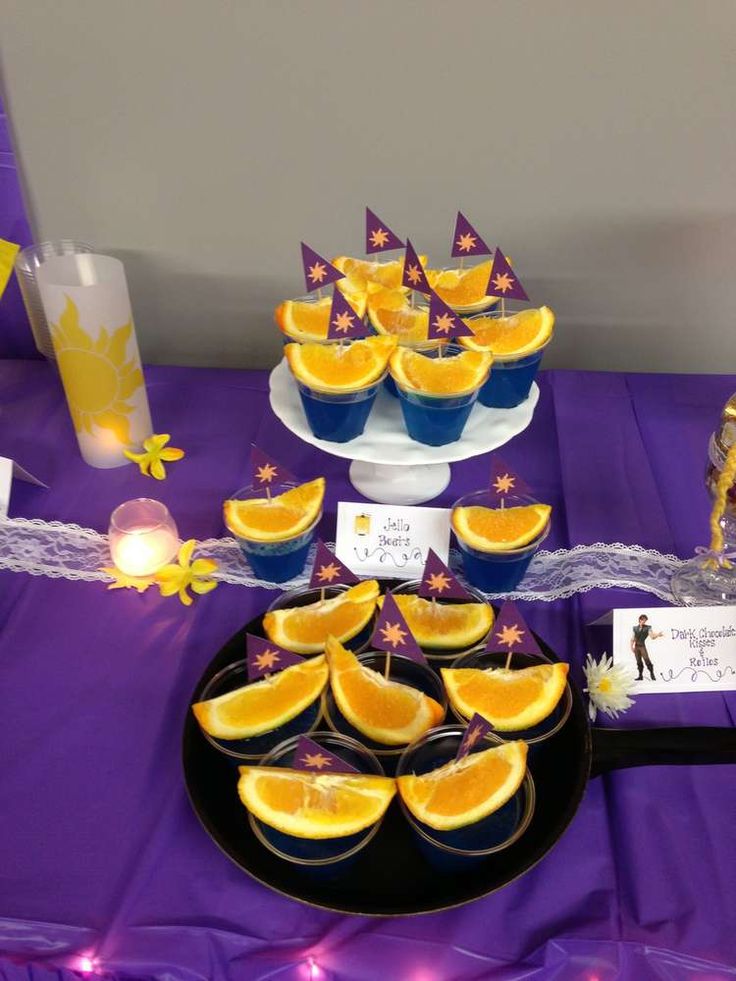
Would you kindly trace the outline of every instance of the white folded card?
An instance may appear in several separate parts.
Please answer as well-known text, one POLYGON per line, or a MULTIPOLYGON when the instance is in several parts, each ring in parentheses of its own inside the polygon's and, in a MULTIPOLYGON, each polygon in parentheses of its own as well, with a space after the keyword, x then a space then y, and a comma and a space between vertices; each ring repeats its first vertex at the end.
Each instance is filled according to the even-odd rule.
POLYGON ((348 502, 338 502, 335 554, 357 575, 412 579, 421 577, 430 547, 447 564, 449 555, 449 513, 448 509, 436 508, 348 502))
POLYGON ((635 696, 651 693, 736 690, 736 607, 715 606, 711 607, 666 607, 619 609, 613 611, 613 655, 615 662, 629 665, 635 674, 642 673, 642 679, 636 683, 635 696))
POLYGON ((48 487, 45 484, 10 458, 0 456, 0 518, 7 516, 9 506, 12 481, 14 477, 41 487, 48 487))

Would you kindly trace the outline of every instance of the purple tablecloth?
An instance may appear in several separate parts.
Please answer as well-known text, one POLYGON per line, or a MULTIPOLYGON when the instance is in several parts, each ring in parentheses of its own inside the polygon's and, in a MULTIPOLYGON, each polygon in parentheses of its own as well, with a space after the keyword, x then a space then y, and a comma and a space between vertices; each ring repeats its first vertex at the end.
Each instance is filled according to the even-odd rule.
MULTIPOLYGON (((662 767, 620 772, 592 781, 577 817, 556 848, 532 872, 492 897, 444 914, 379 920, 328 914, 280 897, 250 880, 215 848, 191 813, 183 787, 178 747, 189 694, 204 667, 225 640, 272 599, 268 591, 223 585, 188 609, 153 593, 107 592, 103 586, 0 572, 0 976, 14 981, 73 977, 81 956, 96 957, 95 972, 105 976, 172 979, 374 979, 417 981, 448 979, 714 979, 736 976, 733 912, 736 907, 736 770, 732 767, 662 767)), ((722 403, 736 386, 732 378, 551 372, 541 379, 542 398, 532 425, 503 451, 555 511, 550 548, 602 540, 636 543, 686 555, 706 537, 708 502, 702 483, 705 447, 722 403)), ((131 496, 157 495, 172 509, 183 537, 221 535, 221 498, 246 480, 249 443, 257 441, 306 479, 323 472, 329 488, 322 534, 333 535, 335 500, 357 498, 347 479, 347 462, 314 451, 287 432, 268 410, 266 373, 152 367, 146 374, 156 429, 171 432, 188 454, 162 485, 143 478, 134 467, 98 472, 81 463, 58 382, 45 362, 0 361, 0 454, 14 456, 52 486, 48 492, 16 482, 10 514, 68 521, 104 530, 112 507, 131 496)), ((614 605, 638 606, 642 594, 606 590, 551 604, 523 604, 530 623, 579 671, 590 638, 583 625, 614 605)), ((731 724, 736 702, 730 694, 642 697, 623 724, 731 724)), ((453 465, 453 484, 436 503, 444 505, 487 479, 487 458, 453 465)))

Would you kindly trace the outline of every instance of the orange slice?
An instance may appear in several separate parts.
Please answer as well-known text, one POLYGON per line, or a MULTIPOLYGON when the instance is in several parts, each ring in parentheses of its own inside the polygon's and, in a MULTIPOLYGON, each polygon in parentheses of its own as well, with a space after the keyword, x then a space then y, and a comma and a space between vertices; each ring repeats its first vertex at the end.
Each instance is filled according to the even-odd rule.
POLYGON ((379 380, 386 370, 389 358, 397 343, 394 337, 369 337, 344 346, 337 344, 286 344, 285 354, 292 372, 299 381, 313 389, 326 392, 351 392, 367 387, 379 380))
POLYGON ((522 310, 505 318, 480 317, 468 322, 474 333, 474 337, 460 337, 461 344, 471 350, 490 350, 496 360, 514 360, 532 353, 547 344, 552 335, 555 321, 554 312, 546 306, 540 308, 522 310))
POLYGON ((267 542, 287 540, 300 534, 315 522, 321 512, 325 489, 325 479, 321 477, 275 496, 244 500, 225 500, 223 507, 225 524, 232 533, 242 539, 267 542))
POLYGON ((381 674, 361 664, 353 653, 347 650, 331 636, 327 641, 326 653, 330 669, 330 683, 335 700, 342 714, 356 729, 376 742, 388 745, 402 745, 412 741, 443 720, 445 711, 439 703, 422 692, 409 686, 385 679, 381 674))
POLYGON ((422 776, 406 775, 397 778, 399 792, 408 809, 419 821, 436 830, 453 830, 481 820, 495 811, 512 798, 523 781, 526 769, 527 744, 521 741, 514 741, 473 754, 469 754, 459 761, 452 761, 422 776))
POLYGON ((378 333, 392 335, 398 339, 399 344, 423 342, 427 342, 427 338, 429 319, 427 307, 412 307, 407 304, 398 307, 371 305, 369 301, 368 311, 371 324, 378 333))
POLYGON ((492 355, 488 352, 476 352, 466 351, 454 356, 431 358, 405 347, 399 347, 392 355, 390 361, 390 372, 397 384, 406 389, 429 395, 448 396, 467 394, 482 386, 487 379, 491 369, 492 355))
MULTIPOLYGON (((276 323, 284 334, 296 340, 303 342, 327 340, 330 313, 332 302, 331 296, 313 301, 291 300, 284 301, 276 309, 274 315, 276 323)), ((366 294, 350 294, 348 298, 359 317, 364 317, 366 306, 366 294)))
POLYGON ((427 278, 430 285, 445 303, 453 307, 467 308, 476 305, 492 305, 493 299, 486 296, 486 290, 492 270, 492 259, 475 266, 465 269, 435 270, 427 270, 427 278))
MULTIPOLYGON (((332 264, 345 274, 346 279, 338 280, 337 285, 344 292, 347 288, 353 292, 367 291, 369 284, 374 283, 393 290, 402 288, 403 258, 385 262, 359 259, 347 256, 339 256, 332 260, 332 264)), ((421 266, 426 266, 427 256, 418 256, 421 266)), ((490 272, 486 277, 486 286, 490 272)))
MULTIPOLYGON (((489 604, 477 602, 461 603, 448 603, 436 602, 411 594, 394 594, 394 598, 419 646, 428 650, 444 650, 470 646, 486 636, 493 623, 493 610, 489 604)), ((379 608, 383 599, 379 599, 379 608)))
POLYGON ((491 552, 507 551, 524 547, 538 537, 545 529, 550 519, 551 507, 543 504, 535 504, 526 506, 499 508, 489 508, 480 506, 458 507, 452 508, 451 523, 456 534, 463 542, 480 551, 491 552))
POLYGON ((269 732, 283 725, 298 715, 319 697, 327 681, 328 669, 324 657, 320 656, 292 666, 270 677, 209 700, 192 704, 192 710, 201 727, 212 736, 223 739, 242 739, 269 732))
POLYGON ((392 778, 374 775, 326 773, 317 773, 263 766, 245 766, 239 768, 238 794, 245 807, 266 824, 284 833, 305 839, 318 839, 344 837, 355 834, 373 825, 381 819, 396 791, 396 784, 392 778))
POLYGON ((500 731, 521 731, 538 724, 554 710, 565 689, 569 667, 567 663, 553 663, 514 670, 501 668, 481 669, 466 668, 442 669, 442 676, 451 703, 460 714, 469 719, 478 712, 500 731))
POLYGON ((352 587, 343 593, 333 598, 303 606, 273 610, 263 616, 263 626, 265 633, 272 642, 297 653, 306 654, 323 652, 328 636, 333 635, 344 643, 358 634, 369 622, 374 612, 379 594, 378 583, 374 580, 366 580, 352 587))

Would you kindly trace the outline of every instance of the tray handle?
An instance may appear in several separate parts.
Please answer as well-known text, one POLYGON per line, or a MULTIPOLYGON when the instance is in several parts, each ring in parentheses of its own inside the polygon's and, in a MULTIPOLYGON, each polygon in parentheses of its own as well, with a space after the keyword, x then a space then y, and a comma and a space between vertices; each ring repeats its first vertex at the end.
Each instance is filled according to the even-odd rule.
POLYGON ((592 753, 591 778, 612 770, 649 765, 736 764, 736 727, 671 727, 667 728, 624 729, 592 728, 592 753))

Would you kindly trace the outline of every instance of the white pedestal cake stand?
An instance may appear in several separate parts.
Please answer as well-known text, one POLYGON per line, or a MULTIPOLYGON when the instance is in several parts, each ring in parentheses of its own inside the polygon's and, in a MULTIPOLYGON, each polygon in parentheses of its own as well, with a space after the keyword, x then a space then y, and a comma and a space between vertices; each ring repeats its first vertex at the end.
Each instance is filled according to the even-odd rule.
POLYGON ((398 399, 393 397, 381 386, 363 434, 347 443, 328 442, 314 437, 308 425, 296 383, 284 358, 272 371, 269 379, 271 408, 282 423, 302 440, 327 453, 352 460, 350 471, 351 484, 366 498, 380 503, 415 504, 433 499, 447 487, 451 479, 450 463, 470 458, 490 451, 504 444, 527 427, 531 421, 539 396, 539 388, 534 384, 526 401, 512 409, 494 409, 475 404, 460 440, 440 447, 428 446, 411 440, 406 431, 398 399))

